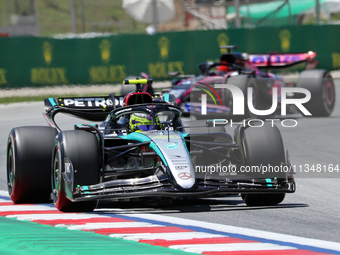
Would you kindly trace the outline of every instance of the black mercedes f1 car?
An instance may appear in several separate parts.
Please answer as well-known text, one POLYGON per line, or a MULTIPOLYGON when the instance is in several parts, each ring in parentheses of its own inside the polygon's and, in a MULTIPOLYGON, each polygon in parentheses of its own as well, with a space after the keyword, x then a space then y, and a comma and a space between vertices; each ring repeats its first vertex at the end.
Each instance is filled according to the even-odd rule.
POLYGON ((296 190, 288 155, 284 148, 280 132, 275 126, 267 125, 260 127, 237 125, 233 137, 224 131, 225 120, 207 120, 204 125, 207 131, 203 133, 186 132, 193 127, 184 125, 181 119, 182 109, 169 101, 169 95, 165 94, 161 97, 153 97, 146 92, 142 92, 140 84, 147 83, 151 84, 152 80, 142 80, 125 80, 124 84, 136 84, 137 91, 128 94, 124 99, 113 95, 100 97, 52 98, 45 99, 45 118, 50 126, 37 126, 15 127, 9 134, 7 146, 7 181, 9 194, 14 203, 37 203, 49 201, 51 197, 55 205, 60 211, 93 211, 99 200, 116 200, 122 198, 167 198, 171 200, 223 196, 234 194, 241 194, 244 201, 248 206, 261 205, 274 205, 283 201, 286 193, 292 193, 296 190), (59 113, 70 114, 79 118, 100 124, 76 124, 73 130, 61 130, 55 121, 55 116, 59 113))

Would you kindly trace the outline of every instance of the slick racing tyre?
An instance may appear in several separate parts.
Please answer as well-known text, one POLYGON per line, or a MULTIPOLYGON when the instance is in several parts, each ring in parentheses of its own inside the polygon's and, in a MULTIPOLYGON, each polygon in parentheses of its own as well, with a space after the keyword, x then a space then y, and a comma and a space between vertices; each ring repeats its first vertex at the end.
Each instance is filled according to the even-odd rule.
POLYGON ((251 87, 252 89, 252 99, 253 105, 255 109, 259 109, 259 98, 257 89, 255 85, 255 79, 251 78, 246 75, 239 75, 237 76, 233 76, 229 78, 228 77, 227 83, 235 86, 239 88, 242 92, 244 96, 244 115, 233 115, 234 100, 230 91, 231 90, 225 89, 225 94, 226 94, 224 102, 224 105, 230 108, 230 118, 236 120, 241 120, 249 118, 257 118, 258 116, 254 114, 249 110, 247 101, 248 95, 248 88, 251 87))
POLYGON ((52 168, 52 195, 54 204, 58 210, 66 212, 84 212, 93 211, 97 204, 96 200, 76 202, 71 201, 67 196, 67 184, 65 180, 66 176, 70 176, 73 170, 73 176, 68 178, 73 180, 70 192, 74 192, 76 186, 90 185, 99 183, 100 175, 100 160, 99 145, 96 136, 93 134, 85 131, 77 130, 73 130, 71 131, 64 131, 60 132, 55 142, 54 146, 52 168))
POLYGON ((38 126, 17 127, 10 131, 7 144, 7 183, 9 195, 14 203, 40 203, 49 202, 51 193, 50 172, 52 157, 52 152, 54 140, 57 134, 57 129, 50 127, 38 126))
POLYGON ((306 70, 301 73, 295 87, 304 88, 310 91, 311 95, 311 99, 306 103, 304 105, 308 111, 312 114, 313 117, 327 117, 333 112, 335 104, 336 98, 334 82, 329 72, 325 70, 306 70))
POLYGON ((243 194, 241 195, 243 200, 247 205, 248 206, 272 206, 280 203, 284 200, 285 196, 285 193, 278 193, 276 194, 243 194))
MULTIPOLYGON (((250 127, 245 129, 243 133, 242 142, 243 151, 244 157, 243 161, 246 166, 263 166, 280 167, 282 163, 286 163, 284 146, 280 132, 277 127, 266 122, 262 127, 250 127)), ((262 206, 269 205, 267 206, 275 205, 283 201, 285 194, 283 193, 271 193, 267 194, 242 194, 242 197, 245 203, 249 206, 262 206)), ((277 172, 269 173, 269 172, 265 174, 261 173, 252 173, 252 177, 261 179, 272 178, 276 178, 280 180, 284 179, 286 175, 282 172, 277 172)))

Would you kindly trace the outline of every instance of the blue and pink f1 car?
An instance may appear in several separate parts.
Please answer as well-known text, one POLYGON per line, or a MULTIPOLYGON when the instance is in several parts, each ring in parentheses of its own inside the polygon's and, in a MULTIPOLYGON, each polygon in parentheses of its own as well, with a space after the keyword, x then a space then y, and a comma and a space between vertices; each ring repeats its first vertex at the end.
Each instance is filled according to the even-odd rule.
MULTIPOLYGON (((336 99, 335 88, 332 77, 327 70, 313 69, 317 63, 314 59, 317 53, 310 51, 306 53, 282 54, 273 53, 267 54, 243 54, 231 51, 238 46, 222 46, 221 48, 227 49, 227 53, 221 55, 220 62, 206 62, 199 65, 201 73, 199 76, 178 80, 169 93, 175 96, 178 104, 188 114, 199 116, 202 110, 201 103, 203 94, 207 94, 207 113, 211 115, 216 114, 222 114, 225 116, 243 118, 251 118, 260 117, 252 113, 249 109, 247 100, 244 100, 244 115, 233 116, 233 97, 231 92, 226 88, 215 89, 215 84, 231 84, 239 88, 246 99, 250 96, 253 107, 258 110, 265 110, 270 109, 273 105, 273 88, 277 88, 275 95, 277 104, 275 112, 271 115, 281 115, 281 89, 287 87, 293 87, 307 89, 310 93, 311 97, 308 102, 304 103, 304 107, 310 112, 312 116, 329 116, 333 111, 336 99), (283 78, 275 74, 269 72, 269 69, 279 69, 294 66, 302 63, 306 63, 306 69, 299 74, 298 80, 294 83, 288 83, 284 82, 283 78), (251 91, 251 95, 247 94, 251 91)), ((286 114, 294 114, 299 113, 298 109, 293 105, 287 105, 286 114)), ((291 99, 304 97, 303 93, 289 93, 286 97, 291 99)))

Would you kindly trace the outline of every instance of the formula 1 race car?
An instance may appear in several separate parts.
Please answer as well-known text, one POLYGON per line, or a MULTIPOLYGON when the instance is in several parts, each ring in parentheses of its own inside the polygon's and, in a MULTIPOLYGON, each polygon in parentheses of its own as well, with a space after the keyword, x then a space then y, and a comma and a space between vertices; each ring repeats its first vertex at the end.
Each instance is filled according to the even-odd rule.
MULTIPOLYGON (((307 63, 309 67, 315 66, 315 60, 316 53, 310 51, 306 53, 290 54, 279 54, 275 53, 251 55, 231 51, 238 46, 220 46, 229 52, 221 55, 220 62, 207 62, 199 65, 201 74, 193 78, 181 79, 176 79, 176 85, 170 91, 177 99, 177 103, 184 111, 187 115, 191 114, 199 116, 202 111, 201 104, 202 94, 210 93, 207 102, 207 111, 210 115, 213 114, 230 118, 237 117, 240 119, 249 118, 260 118, 259 114, 253 113, 250 109, 248 99, 252 104, 253 108, 262 111, 272 109, 271 115, 282 115, 281 102, 283 88, 290 88, 290 92, 284 95, 286 99, 299 99, 305 102, 304 106, 311 116, 328 116, 332 113, 335 103, 335 88, 333 80, 329 72, 322 70, 305 70, 301 72, 296 83, 285 83, 282 78, 275 74, 267 72, 270 69, 279 69, 289 67, 303 63, 307 63), (234 97, 229 89, 223 88, 215 89, 214 84, 230 84, 239 88, 245 99, 243 103, 245 110, 243 114, 234 115, 234 97), (309 100, 304 94, 296 92, 298 88, 305 89, 310 92, 311 97, 309 100), (266 69, 266 72, 259 71, 259 69, 266 69)), ((287 109, 283 109, 288 114, 300 114, 302 110, 292 105, 287 105, 287 109)), ((180 73, 172 73, 172 75, 176 75, 180 73)))
POLYGON ((125 80, 124 84, 136 84, 137 90, 122 98, 112 95, 103 97, 51 98, 45 99, 45 117, 50 127, 36 126, 16 127, 10 131, 7 147, 7 181, 9 194, 14 203, 34 203, 45 202, 52 198, 55 205, 60 211, 93 211, 99 200, 112 200, 132 198, 146 198, 188 199, 196 197, 211 197, 241 194, 244 201, 248 206, 267 205, 274 205, 283 201, 285 194, 295 192, 295 185, 288 154, 284 148, 280 132, 275 126, 267 125, 260 127, 244 126, 240 125, 235 128, 234 137, 225 132, 225 120, 207 120, 205 126, 208 132, 202 133, 186 132, 190 127, 184 125, 181 119, 182 108, 168 102, 168 93, 160 98, 154 98, 149 94, 141 91, 140 84, 151 84, 152 80, 125 80), (76 124, 73 130, 61 130, 55 121, 55 116, 59 113, 69 114, 93 122, 100 121, 102 124, 76 124))

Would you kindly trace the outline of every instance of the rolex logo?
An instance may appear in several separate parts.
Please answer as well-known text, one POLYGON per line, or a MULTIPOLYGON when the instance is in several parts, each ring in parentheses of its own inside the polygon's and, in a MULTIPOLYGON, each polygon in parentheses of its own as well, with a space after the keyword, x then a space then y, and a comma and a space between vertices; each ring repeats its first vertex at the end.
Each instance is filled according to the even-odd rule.
POLYGON ((47 41, 43 43, 43 54, 45 62, 45 63, 49 65, 51 63, 52 59, 52 51, 53 47, 50 42, 47 41))
POLYGON ((158 44, 160 51, 161 58, 164 59, 168 57, 169 50, 169 46, 170 42, 168 38, 164 36, 163 36, 158 40, 158 44))
POLYGON ((108 63, 110 60, 110 50, 111 44, 107 39, 103 39, 100 44, 99 47, 101 51, 101 58, 103 63, 108 63))
POLYGON ((285 29, 283 30, 279 33, 279 37, 281 41, 281 48, 283 52, 288 52, 290 48, 290 42, 291 34, 289 30, 285 29))
MULTIPOLYGON (((226 33, 223 33, 219 34, 217 38, 217 43, 218 41, 219 46, 224 46, 229 45, 229 38, 226 33)), ((223 54, 223 53, 227 53, 227 49, 220 49, 220 53, 223 54)))

